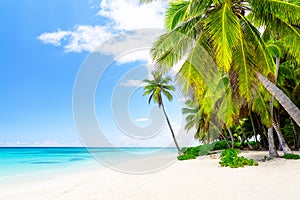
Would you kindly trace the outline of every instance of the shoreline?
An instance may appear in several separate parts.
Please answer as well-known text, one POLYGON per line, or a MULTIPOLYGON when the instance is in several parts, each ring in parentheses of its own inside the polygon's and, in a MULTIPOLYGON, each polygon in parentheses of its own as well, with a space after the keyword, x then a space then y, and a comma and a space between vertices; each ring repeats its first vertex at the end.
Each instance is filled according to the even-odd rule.
MULTIPOLYGON (((41 200, 52 199, 63 200, 80 199, 84 200, 107 199, 282 199, 300 199, 299 183, 300 175, 300 160, 288 160, 280 158, 264 162, 259 161, 259 166, 255 167, 254 166, 234 169, 220 167, 218 163, 219 159, 214 155, 199 157, 195 160, 177 161, 163 169, 152 173, 136 175, 131 174, 121 173, 105 167, 98 168, 84 168, 72 171, 65 174, 58 174, 49 179, 38 179, 34 177, 23 184, 19 183, 6 185, 0 195, 0 199, 29 200, 41 200)), ((264 155, 268 155, 268 151, 246 151, 241 153, 241 156, 256 159, 263 159, 264 155)), ((152 162, 156 162, 158 158, 153 158, 152 162)), ((145 164, 149 163, 152 160, 148 160, 145 164)))

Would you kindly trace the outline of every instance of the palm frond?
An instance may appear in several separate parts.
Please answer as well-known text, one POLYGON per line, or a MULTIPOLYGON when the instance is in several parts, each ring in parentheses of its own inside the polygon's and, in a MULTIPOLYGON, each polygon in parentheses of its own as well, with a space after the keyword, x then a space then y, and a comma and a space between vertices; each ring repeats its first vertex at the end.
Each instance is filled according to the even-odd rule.
POLYGON ((188 12, 191 2, 189 1, 171 1, 169 4, 169 6, 166 11, 165 18, 165 26, 168 30, 172 30, 177 26, 184 21, 186 17, 186 13, 188 12))
POLYGON ((201 32, 201 26, 199 26, 202 17, 195 17, 186 21, 171 31, 164 34, 159 37, 157 41, 155 41, 152 48, 150 52, 153 59, 158 67, 160 72, 165 73, 172 67, 177 63, 183 59, 186 54, 193 48, 195 42, 195 38, 197 38, 201 32))
POLYGON ((300 24, 300 6, 295 3, 295 1, 272 0, 271 0, 250 0, 248 1, 252 9, 252 12, 255 16, 255 18, 263 23, 260 25, 268 25, 269 23, 274 21, 274 19, 278 18, 291 24, 300 24))
POLYGON ((253 71, 254 67, 254 62, 252 58, 251 50, 249 50, 248 46, 244 40, 243 41, 243 36, 241 31, 240 33, 239 40, 240 44, 239 45, 235 50, 233 54, 234 61, 233 62, 233 67, 236 72, 237 72, 238 78, 237 86, 238 86, 239 95, 243 98, 245 98, 249 103, 252 95, 251 92, 252 84, 254 77, 253 71))
POLYGON ((166 90, 162 90, 162 93, 166 96, 169 101, 172 101, 173 99, 173 95, 172 97, 171 93, 166 90))
POLYGON ((262 39, 259 32, 256 27, 254 27, 252 23, 247 19, 244 17, 240 15, 241 20, 242 20, 245 25, 244 30, 244 37, 248 44, 248 45, 252 44, 252 48, 255 64, 256 68, 255 69, 253 68, 252 70, 257 70, 261 72, 267 76, 270 72, 274 72, 275 68, 275 63, 272 56, 268 50, 267 52, 267 47, 265 43, 262 39))
POLYGON ((252 106, 252 110, 260 115, 262 122, 262 123, 268 127, 270 127, 272 122, 271 121, 270 108, 269 104, 270 96, 266 90, 262 87, 261 86, 257 88, 256 92, 257 92, 254 98, 252 106))
POLYGON ((213 45, 216 50, 216 61, 219 67, 225 69, 225 71, 229 71, 232 61, 232 52, 233 48, 237 46, 239 37, 240 26, 238 18, 235 15, 231 7, 231 1, 226 1, 222 6, 212 11, 207 19, 206 28, 205 33, 211 36, 213 45))

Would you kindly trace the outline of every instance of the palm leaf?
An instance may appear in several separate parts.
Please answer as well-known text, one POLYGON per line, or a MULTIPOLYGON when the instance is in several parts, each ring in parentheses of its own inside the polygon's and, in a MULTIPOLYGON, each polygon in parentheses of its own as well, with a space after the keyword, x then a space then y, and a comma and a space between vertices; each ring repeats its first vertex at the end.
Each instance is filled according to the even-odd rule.
POLYGON ((213 45, 216 50, 216 61, 219 67, 225 69, 225 71, 229 71, 231 65, 232 59, 232 52, 233 48, 237 46, 239 37, 240 25, 238 19, 231 8, 231 1, 226 1, 223 5, 216 9, 212 11, 207 19, 206 28, 205 33, 211 36, 213 45))
POLYGON ((256 67, 256 69, 253 68, 252 70, 257 70, 261 72, 267 76, 270 72, 274 72, 275 68, 275 64, 272 56, 268 50, 267 52, 267 47, 265 43, 262 39, 259 32, 256 27, 253 26, 251 22, 241 15, 240 16, 241 20, 243 21, 245 25, 244 32, 244 37, 247 42, 248 45, 252 44, 252 49, 255 63, 256 67))
POLYGON ((243 36, 241 30, 240 33, 239 40, 240 44, 235 50, 233 54, 234 61, 233 63, 233 67, 236 72, 237 72, 238 78, 238 83, 237 83, 239 91, 239 95, 244 98, 245 98, 249 103, 252 95, 251 92, 252 84, 254 77, 254 75, 252 71, 254 67, 254 62, 252 58, 251 52, 248 48, 248 46, 244 40, 243 41, 243 36))
POLYGON ((176 1, 172 2, 172 0, 169 4, 169 6, 166 11, 165 18, 165 26, 168 30, 172 30, 178 25, 184 21, 186 17, 186 14, 189 9, 191 2, 187 1, 176 1))

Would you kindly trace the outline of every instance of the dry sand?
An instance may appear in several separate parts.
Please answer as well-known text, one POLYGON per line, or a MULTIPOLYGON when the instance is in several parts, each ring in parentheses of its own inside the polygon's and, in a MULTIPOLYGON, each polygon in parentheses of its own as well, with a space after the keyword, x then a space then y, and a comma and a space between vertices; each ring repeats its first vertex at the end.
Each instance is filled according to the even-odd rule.
MULTIPOLYGON (((219 167, 219 163, 218 155, 210 155, 193 160, 183 161, 177 161, 170 166, 157 172, 140 175, 135 175, 122 173, 106 168, 71 172, 67 174, 54 177, 49 179, 32 177, 31 181, 22 181, 14 183, 8 183, 5 185, 0 185, 0 199, 11 200, 90 200, 115 199, 199 199, 203 200, 207 199, 211 200, 220 199, 268 199, 272 200, 300 199, 300 160, 294 160, 276 159, 271 161, 259 162, 259 167, 248 167, 235 169, 219 167)), ((243 156, 257 160, 262 160, 268 152, 243 152, 243 156)))

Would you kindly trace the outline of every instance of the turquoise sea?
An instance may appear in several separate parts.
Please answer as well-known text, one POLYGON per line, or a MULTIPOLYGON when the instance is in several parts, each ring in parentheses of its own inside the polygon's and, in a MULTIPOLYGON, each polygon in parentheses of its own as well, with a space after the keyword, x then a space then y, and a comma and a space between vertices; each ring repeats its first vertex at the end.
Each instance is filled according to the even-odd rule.
POLYGON ((137 155, 150 154, 158 152, 160 154, 172 154, 176 155, 176 148, 164 148, 166 149, 158 148, 95 148, 73 147, 23 147, 0 147, 0 178, 28 174, 33 174, 47 172, 59 171, 64 172, 73 169, 91 166, 104 167, 100 163, 96 161, 95 157, 109 159, 117 163, 126 161, 128 154, 133 155, 137 155))

